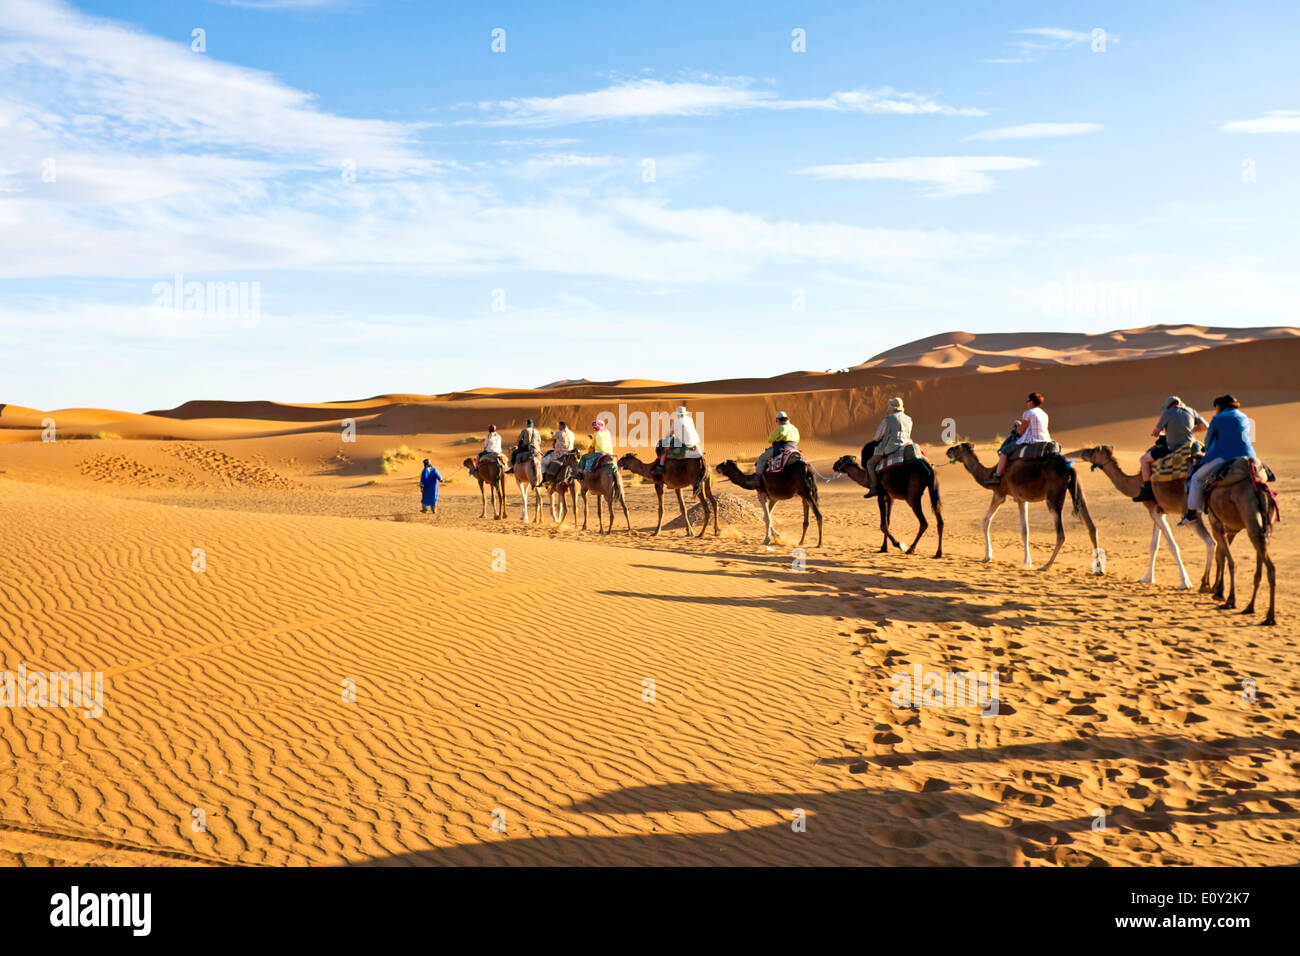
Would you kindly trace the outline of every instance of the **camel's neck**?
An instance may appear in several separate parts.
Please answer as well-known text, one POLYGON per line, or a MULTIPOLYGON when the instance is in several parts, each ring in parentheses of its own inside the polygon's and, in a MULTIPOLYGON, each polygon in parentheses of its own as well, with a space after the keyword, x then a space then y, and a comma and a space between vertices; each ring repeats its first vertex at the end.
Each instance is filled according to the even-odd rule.
POLYGON ((649 477, 651 466, 643 462, 635 456, 627 456, 625 469, 641 477, 649 477))
POLYGON ((1131 497, 1136 495, 1142 484, 1140 474, 1130 475, 1123 472, 1116 461, 1112 457, 1104 465, 1100 466, 1103 471, 1119 491, 1131 497))
POLYGON ((760 486, 760 476, 756 473, 752 475, 746 475, 737 467, 733 465, 730 470, 729 479, 738 485, 749 490, 757 490, 760 486))
POLYGON ((961 457, 961 461, 971 475, 978 481, 982 482, 986 479, 993 473, 994 469, 981 463, 973 451, 961 457))
POLYGON ((847 462, 843 469, 845 474, 857 483, 865 487, 869 487, 869 479, 867 471, 859 464, 852 462, 847 462))

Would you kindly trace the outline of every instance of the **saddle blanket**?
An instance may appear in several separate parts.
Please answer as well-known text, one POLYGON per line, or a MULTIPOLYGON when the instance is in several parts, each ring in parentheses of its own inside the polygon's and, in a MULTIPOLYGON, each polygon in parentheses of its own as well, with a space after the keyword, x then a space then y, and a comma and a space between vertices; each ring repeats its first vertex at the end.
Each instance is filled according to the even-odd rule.
POLYGON ((1052 440, 1047 442, 1031 442, 1016 446, 1016 448, 1008 458, 1013 459, 1021 458, 1026 459, 1039 458, 1054 454, 1060 454, 1060 445, 1052 440))
POLYGON ((1202 448, 1199 442, 1191 441, 1170 450, 1154 461, 1152 472, 1152 479, 1159 482, 1186 479, 1194 463, 1200 460, 1202 448))
POLYGON ((583 471, 589 473, 595 471, 600 468, 607 467, 615 470, 615 460, 611 454, 602 453, 598 456, 594 453, 588 453, 584 456, 583 463, 583 471))
POLYGON ((770 472, 780 472, 793 460, 801 459, 802 456, 797 447, 783 449, 779 454, 770 457, 765 471, 770 472))
POLYGON ((668 446, 666 457, 670 459, 678 460, 683 459, 698 459, 703 457, 701 450, 698 446, 687 447, 679 445, 668 446))
POLYGON ((890 468, 919 458, 928 464, 928 459, 923 450, 913 443, 905 446, 901 449, 886 456, 882 459, 877 467, 877 472, 882 473, 890 468))

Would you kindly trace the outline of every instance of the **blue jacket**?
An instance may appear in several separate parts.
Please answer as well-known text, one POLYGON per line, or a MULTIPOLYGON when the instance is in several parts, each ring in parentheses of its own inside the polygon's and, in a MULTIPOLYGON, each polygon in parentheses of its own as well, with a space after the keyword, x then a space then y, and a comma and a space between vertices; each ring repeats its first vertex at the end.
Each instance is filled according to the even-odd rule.
POLYGON ((431 466, 422 470, 420 481, 422 492, 422 505, 426 506, 438 504, 438 483, 444 480, 436 468, 431 466))
POLYGON ((1239 409, 1226 409, 1217 413, 1210 422, 1206 437, 1205 461, 1209 461, 1217 458, 1230 459, 1241 457, 1255 458, 1255 452, 1249 440, 1249 420, 1239 409))

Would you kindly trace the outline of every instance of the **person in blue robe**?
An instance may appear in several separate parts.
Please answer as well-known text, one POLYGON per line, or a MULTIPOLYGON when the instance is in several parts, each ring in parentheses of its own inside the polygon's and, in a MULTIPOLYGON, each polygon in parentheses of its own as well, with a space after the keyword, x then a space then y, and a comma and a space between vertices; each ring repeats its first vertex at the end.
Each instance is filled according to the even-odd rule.
POLYGON ((438 485, 445 480, 435 467, 431 465, 429 459, 425 459, 419 481, 422 490, 421 505, 421 513, 428 511, 435 513, 438 501, 438 485))

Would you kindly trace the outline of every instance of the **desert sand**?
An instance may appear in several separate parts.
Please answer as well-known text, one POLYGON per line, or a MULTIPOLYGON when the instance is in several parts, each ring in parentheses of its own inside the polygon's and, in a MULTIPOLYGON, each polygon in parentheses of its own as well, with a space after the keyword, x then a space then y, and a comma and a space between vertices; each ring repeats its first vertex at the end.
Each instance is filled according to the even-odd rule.
MULTIPOLYGON (((486 387, 472 392, 302 404, 202 401, 150 413, 0 406, 0 482, 5 540, 0 552, 0 642, 4 669, 103 671, 104 715, 94 719, 73 708, 0 708, 0 861, 12 864, 728 864, 1207 865, 1296 864, 1300 758, 1300 539, 1295 532, 1300 468, 1300 332, 1182 328, 1136 330, 1096 346, 1028 334, 1004 340, 960 334, 895 349, 848 371, 701 383, 563 381, 543 390, 486 387), (754 495, 714 477, 723 504, 722 535, 688 540, 679 519, 654 538, 654 491, 625 475, 633 531, 603 536, 549 520, 525 526, 512 479, 506 519, 480 518, 479 492, 460 466, 492 421, 511 439, 526 417, 574 422, 582 439, 592 416, 668 410, 683 398, 698 415, 709 462, 756 456, 775 410, 788 410, 822 475, 840 454, 856 454, 894 394, 903 397, 942 483, 946 556, 933 559, 933 528, 913 555, 878 552, 877 508, 847 479, 820 485, 826 540, 799 564, 797 505, 776 506, 781 541, 767 548, 754 495), (1078 467, 1107 561, 1098 578, 1083 525, 1067 514, 1065 547, 1050 573, 1019 569, 1015 511, 1007 506, 994 524, 995 561, 984 565, 979 521, 991 494, 944 458, 943 430, 974 441, 986 462, 1029 389, 1045 392, 1054 435, 1066 450, 1107 442, 1131 473, 1166 394, 1179 394, 1208 416, 1211 397, 1232 390, 1258 425, 1258 449, 1279 476, 1282 515, 1269 548, 1278 569, 1277 627, 1218 607, 1209 595, 1176 590, 1173 561, 1162 548, 1155 585, 1142 584, 1151 521, 1100 474, 1078 467), (997 672, 1000 711, 895 706, 892 675, 921 669, 997 672), (416 474, 428 456, 449 480, 437 515, 420 515, 416 474), (412 454, 385 475, 380 459, 405 445, 412 454)), ((1031 547, 1040 564, 1051 550, 1047 510, 1030 506, 1031 547)), ((1190 532, 1176 531, 1189 574, 1198 581, 1205 555, 1190 532)), ((1248 600, 1253 554, 1237 540, 1239 608, 1248 600)), ((916 522, 896 507, 894 533, 910 541, 916 522)))

